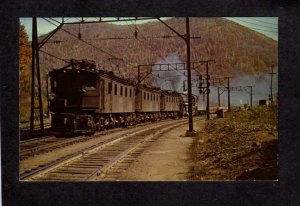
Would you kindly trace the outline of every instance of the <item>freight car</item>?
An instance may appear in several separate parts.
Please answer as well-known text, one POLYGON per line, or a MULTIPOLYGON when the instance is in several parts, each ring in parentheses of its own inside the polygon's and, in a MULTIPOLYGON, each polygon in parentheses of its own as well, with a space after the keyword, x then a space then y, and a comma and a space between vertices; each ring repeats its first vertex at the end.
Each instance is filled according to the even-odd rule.
POLYGON ((97 130, 101 130, 111 128, 118 126, 125 126, 146 121, 154 121, 166 118, 175 118, 183 116, 182 108, 183 100, 179 93, 172 91, 164 91, 159 88, 138 84, 130 80, 118 77, 112 72, 96 69, 95 63, 90 61, 85 60, 79 61, 71 59, 71 63, 64 67, 59 69, 53 69, 49 74, 51 84, 50 103, 50 109, 52 116, 52 130, 62 133, 92 133, 97 130))

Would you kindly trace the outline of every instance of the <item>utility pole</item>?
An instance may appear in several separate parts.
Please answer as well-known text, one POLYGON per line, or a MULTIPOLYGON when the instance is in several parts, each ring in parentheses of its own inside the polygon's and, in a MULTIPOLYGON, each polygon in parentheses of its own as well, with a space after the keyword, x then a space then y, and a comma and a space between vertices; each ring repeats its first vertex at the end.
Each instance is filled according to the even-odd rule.
POLYGON ((33 17, 32 22, 32 64, 31 87, 31 107, 30 124, 30 134, 31 138, 33 136, 34 124, 34 104, 35 86, 35 58, 36 52, 35 52, 37 47, 36 38, 37 33, 36 28, 36 17, 33 17))
POLYGON ((194 136, 193 124, 192 109, 192 97, 191 78, 191 71, 190 52, 190 32, 189 17, 186 17, 186 35, 182 35, 179 33, 174 29, 159 18, 157 18, 157 19, 172 31, 184 40, 186 44, 187 48, 187 65, 188 83, 188 104, 189 122, 189 129, 186 134, 186 136, 194 136))
POLYGON ((32 75, 31 102, 31 106, 30 127, 30 135, 32 138, 34 131, 34 119, 35 109, 39 109, 39 117, 40 121, 41 135, 44 135, 43 113, 42 97, 41 88, 40 66, 39 65, 39 54, 38 39, 37 26, 37 22, 36 17, 33 17, 32 24, 32 75), (37 69, 38 97, 38 107, 35 107, 35 69, 37 69))
POLYGON ((273 80, 273 75, 275 74, 277 74, 273 72, 273 65, 271 65, 271 73, 268 73, 271 75, 270 90, 270 96, 271 106, 273 103, 273 82, 272 84, 273 80))
POLYGON ((210 84, 209 79, 210 81, 210 75, 208 73, 208 67, 209 61, 210 60, 206 61, 206 80, 207 90, 206 88, 207 102, 206 106, 207 120, 211 119, 210 118, 210 109, 209 102, 210 84))
MULTIPOLYGON (((37 67, 36 65, 37 70, 37 74, 38 88, 38 95, 39 105, 38 110, 39 108, 40 127, 41 134, 42 136, 44 135, 44 131, 43 114, 43 106, 42 99, 41 82, 40 70, 39 57, 39 47, 37 46, 35 52, 36 50, 36 61, 37 67)), ((35 25, 36 29, 36 46, 37 44, 38 45, 37 26, 38 25, 35 25)))
POLYGON ((228 111, 231 111, 231 109, 230 106, 231 108, 230 101, 230 77, 227 77, 227 82, 228 96, 228 111))
POLYGON ((220 107, 220 90, 219 92, 220 88, 219 87, 217 88, 218 94, 218 107, 220 107))
POLYGON ((254 86, 249 86, 250 88, 250 107, 252 110, 252 98, 253 94, 252 89, 254 86))
POLYGON ((49 118, 50 117, 50 113, 49 98, 49 75, 47 72, 46 79, 46 89, 47 103, 47 117, 49 118))
POLYGON ((187 64, 188 82, 188 104, 189 122, 189 128, 188 132, 190 133, 194 132, 193 127, 193 123, 192 106, 192 92, 191 79, 190 54, 190 34, 189 21, 189 17, 186 17, 186 37, 185 39, 187 47, 187 64))

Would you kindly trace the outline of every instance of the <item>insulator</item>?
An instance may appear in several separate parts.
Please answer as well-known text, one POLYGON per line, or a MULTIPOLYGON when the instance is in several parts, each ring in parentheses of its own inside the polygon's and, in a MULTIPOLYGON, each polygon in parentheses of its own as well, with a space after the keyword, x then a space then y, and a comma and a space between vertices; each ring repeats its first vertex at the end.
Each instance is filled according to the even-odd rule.
POLYGON ((207 89, 207 93, 210 94, 210 89, 207 89))
POLYGON ((202 94, 203 92, 203 90, 201 88, 199 91, 199 94, 202 94))
POLYGON ((207 80, 210 80, 210 75, 207 75, 207 80))

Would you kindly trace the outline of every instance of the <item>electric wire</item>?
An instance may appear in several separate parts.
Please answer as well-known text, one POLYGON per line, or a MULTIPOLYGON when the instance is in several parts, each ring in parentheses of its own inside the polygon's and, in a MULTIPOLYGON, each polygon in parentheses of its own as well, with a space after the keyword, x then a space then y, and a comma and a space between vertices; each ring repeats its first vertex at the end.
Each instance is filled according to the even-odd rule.
MULTIPOLYGON (((54 55, 40 49, 39 50, 39 51, 48 55, 54 58, 62 61, 68 63, 70 63, 70 61, 60 58, 54 55)), ((20 43, 21 45, 29 47, 33 47, 32 46, 24 43, 20 43)), ((31 58, 31 55, 30 56, 31 58)))
MULTIPOLYGON (((168 64, 170 64, 170 65, 174 70, 175 71, 182 75, 182 74, 185 75, 185 74, 178 71, 177 71, 175 67, 163 57, 160 55, 156 53, 155 54, 165 62, 168 64)), ((143 38, 143 39, 147 39, 145 37, 140 30, 136 27, 136 28, 139 32, 143 38)), ((147 44, 151 51, 152 50, 153 50, 152 46, 148 43, 149 44, 147 44)), ((128 24, 126 21, 126 23, 127 25, 132 32, 134 32, 128 24)), ((140 44, 141 42, 141 41, 138 37, 137 39, 139 42, 140 44)))
MULTIPOLYGON (((99 48, 88 42, 81 39, 78 40, 81 41, 90 46, 110 56, 115 58, 119 59, 121 59, 112 54, 104 50, 99 48)), ((62 28, 59 30, 61 30, 74 37, 77 39, 79 38, 77 36, 62 28)), ((52 24, 56 26, 57 26, 57 25, 45 18, 43 18, 43 19, 52 24)))

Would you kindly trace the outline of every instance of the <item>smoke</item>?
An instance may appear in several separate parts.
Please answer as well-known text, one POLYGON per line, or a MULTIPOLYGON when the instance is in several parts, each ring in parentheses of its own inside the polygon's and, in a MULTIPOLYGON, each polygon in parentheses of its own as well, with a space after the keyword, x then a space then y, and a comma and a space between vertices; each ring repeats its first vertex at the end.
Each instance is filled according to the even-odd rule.
POLYGON ((163 59, 159 59, 155 64, 170 64, 169 66, 165 65, 161 66, 156 66, 152 67, 153 72, 152 73, 155 78, 153 85, 165 90, 171 90, 176 91, 182 93, 183 91, 183 83, 185 79, 186 81, 186 71, 182 69, 184 69, 184 65, 180 64, 176 66, 175 63, 183 63, 180 59, 177 54, 174 53, 169 55, 163 59), (164 70, 162 71, 157 71, 159 70, 164 70))
MULTIPOLYGON (((254 86, 252 90, 252 101, 253 105, 258 105, 259 100, 269 100, 271 81, 271 75, 267 73, 259 73, 251 75, 247 74, 241 72, 233 77, 230 81, 230 86, 233 87, 240 86, 245 87, 250 86, 254 86)), ((230 91, 230 99, 231 105, 236 106, 240 106, 244 104, 250 105, 250 88, 248 88, 247 91, 230 91)), ((274 68, 274 72, 272 84, 273 89, 272 94, 273 92, 273 100, 276 100, 278 92, 278 67, 274 68)), ((217 105, 218 101, 217 96, 217 87, 212 87, 212 89, 210 101, 212 105, 217 105)), ((220 101, 222 106, 227 106, 228 97, 226 90, 221 96, 220 101)), ((225 83, 227 87, 227 80, 225 83)))
MULTIPOLYGON (((184 69, 184 65, 182 64, 175 66, 175 63, 183 63, 176 53, 173 53, 164 58, 157 61, 156 64, 170 64, 170 66, 165 65, 160 67, 161 66, 156 66, 152 67, 152 73, 155 79, 154 80, 153 85, 165 90, 171 90, 187 94, 187 71, 182 69, 184 69), (178 70, 174 70, 177 68, 178 70), (157 71, 162 70, 164 71, 157 71)), ((267 73, 259 73, 251 75, 241 72, 237 73, 234 77, 230 79, 230 87, 238 87, 240 86, 245 87, 250 86, 254 86, 252 90, 252 101, 253 105, 258 105, 259 101, 263 99, 268 100, 269 99, 271 79, 271 75, 267 73)), ((250 105, 250 88, 248 88, 247 91, 230 91, 230 102, 232 106, 241 106, 245 104, 250 105)), ((192 94, 198 96, 198 110, 204 110, 206 106, 206 95, 200 94, 197 81, 198 79, 197 73, 193 70, 191 71, 192 85, 192 94)), ((274 68, 273 82, 273 99, 276 100, 278 92, 278 67, 274 68)), ((217 87, 211 86, 210 101, 210 106, 218 106, 218 98, 217 87)), ((220 100, 221 106, 227 106, 228 99, 227 94, 227 90, 221 94, 220 100)), ((227 81, 225 81, 223 86, 227 87, 227 81)))
MULTIPOLYGON (((169 90, 178 91, 176 92, 187 94, 187 90, 188 86, 187 81, 187 70, 183 70, 185 69, 183 64, 179 64, 175 65, 175 63, 183 63, 176 53, 174 53, 169 55, 163 59, 159 59, 155 64, 170 64, 169 68, 167 65, 163 66, 155 66, 151 68, 154 70, 152 73, 155 78, 153 85, 165 90, 169 90), (158 70, 164 70, 162 71, 156 71, 158 70)), ((205 100, 202 95, 199 94, 198 83, 196 80, 198 80, 198 77, 196 71, 192 70, 191 69, 192 89, 192 94, 198 96, 197 101, 198 99, 198 109, 205 109, 205 100)))

